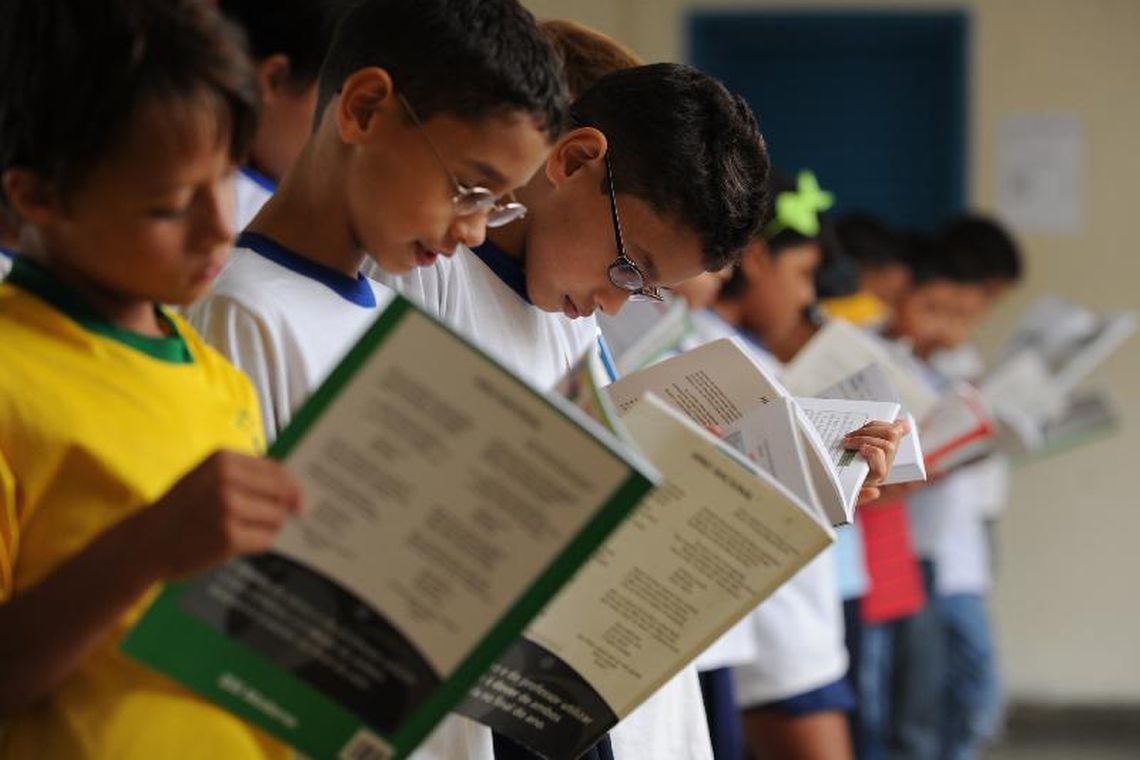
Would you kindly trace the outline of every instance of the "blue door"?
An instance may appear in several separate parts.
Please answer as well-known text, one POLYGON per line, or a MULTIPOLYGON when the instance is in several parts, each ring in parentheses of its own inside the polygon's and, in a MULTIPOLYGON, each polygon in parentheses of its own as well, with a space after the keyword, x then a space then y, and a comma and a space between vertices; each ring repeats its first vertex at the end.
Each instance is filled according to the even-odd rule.
POLYGON ((967 183, 967 59, 968 19, 964 13, 808 12, 694 12, 688 25, 691 63, 720 78, 747 98, 758 115, 775 166, 789 175, 804 167, 815 170, 823 186, 837 193, 837 210, 870 210, 897 225, 929 229, 964 206, 967 183))

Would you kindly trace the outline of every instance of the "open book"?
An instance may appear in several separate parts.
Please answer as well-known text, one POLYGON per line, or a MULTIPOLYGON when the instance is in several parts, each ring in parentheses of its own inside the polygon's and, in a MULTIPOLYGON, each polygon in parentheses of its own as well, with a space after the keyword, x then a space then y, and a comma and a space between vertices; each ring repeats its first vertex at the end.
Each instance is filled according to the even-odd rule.
POLYGON ((621 420, 596 382, 602 376, 588 361, 579 367, 576 380, 566 384, 586 406, 629 437, 663 474, 666 483, 651 494, 483 678, 457 711, 494 728, 546 758, 560 760, 578 757, 835 539, 814 497, 792 400, 784 398, 755 408, 745 417, 751 420, 729 436, 756 460, 747 458, 650 393, 627 405, 621 420))
POLYGON ((613 354, 615 367, 619 376, 635 371, 673 352, 689 332, 689 309, 684 299, 678 298, 668 303, 650 301, 627 303, 617 315, 598 314, 597 321, 606 342, 613 354))
MULTIPOLYGON (((881 365, 875 362, 817 393, 820 398, 901 403, 901 399, 881 365)), ((927 474, 923 447, 919 439, 919 429, 914 416, 904 410, 911 431, 901 441, 890 471, 881 485, 888 485, 926 480, 927 474)))
MULTIPOLYGON (((787 389, 753 359, 736 339, 718 339, 622 378, 605 389, 614 405, 623 412, 637 403, 645 393, 654 393, 698 424, 704 426, 717 426, 729 435, 751 409, 780 398, 792 398, 787 389)), ((898 403, 840 399, 799 398, 793 407, 816 493, 827 517, 834 525, 852 521, 856 500, 869 471, 866 460, 843 448, 842 441, 847 434, 873 420, 895 421, 901 410, 898 403)))
POLYGON ((1055 296, 1044 296, 1036 301, 1027 311, 1014 334, 1001 350, 1000 355, 1002 361, 1028 350, 1037 354, 1045 364, 1055 387, 1060 395, 1069 393, 1109 356, 1124 344, 1137 328, 1137 315, 1133 311, 1102 315, 1055 296))
POLYGON ((1137 318, 1134 312, 1100 315, 1057 297, 1047 296, 1040 299, 1028 310, 1019 327, 1000 352, 998 365, 981 382, 982 395, 1000 423, 999 440, 1003 449, 1018 456, 1054 448, 1047 440, 1047 429, 1068 416, 1070 423, 1082 420, 1096 420, 1112 413, 1102 397, 1090 404, 1091 397, 1074 398, 1078 386, 1101 363, 1125 343, 1136 330, 1137 318), (1098 413, 1089 414, 1097 406, 1098 413))
POLYGON ((944 472, 985 455, 993 449, 996 429, 987 405, 977 391, 965 383, 958 384, 941 393, 936 392, 922 376, 924 371, 918 361, 894 349, 882 340, 842 320, 831 320, 805 347, 789 366, 784 380, 796 394, 828 395, 857 379, 863 388, 873 385, 875 397, 896 398, 917 424, 918 438, 906 436, 886 484, 925 479, 926 471, 944 472), (894 396, 889 395, 888 387, 894 389, 894 396))
POLYGON ((195 580, 168 584, 125 641, 123 650, 313 757, 396 758, 412 751, 659 480, 654 469, 566 400, 542 395, 408 302, 397 297, 296 416, 270 450, 300 479, 310 510, 287 523, 270 553, 238 560, 195 580))

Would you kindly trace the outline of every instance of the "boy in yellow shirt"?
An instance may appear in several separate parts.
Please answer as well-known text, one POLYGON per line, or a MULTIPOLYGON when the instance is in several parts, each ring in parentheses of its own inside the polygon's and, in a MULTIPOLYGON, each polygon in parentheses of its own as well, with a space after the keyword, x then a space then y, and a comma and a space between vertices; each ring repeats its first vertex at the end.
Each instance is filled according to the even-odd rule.
POLYGON ((236 35, 207 4, 192 0, 13 0, 0 7, 0 202, 20 220, 20 257, 0 291, 0 676, 0 758, 283 757, 288 751, 244 723, 119 654, 118 642, 161 581, 209 568, 238 555, 263 551, 300 500, 295 481, 276 463, 254 456, 263 446, 256 394, 247 380, 160 303, 185 304, 200 295, 225 262, 232 233, 232 177, 253 132, 256 96, 254 76, 236 35))

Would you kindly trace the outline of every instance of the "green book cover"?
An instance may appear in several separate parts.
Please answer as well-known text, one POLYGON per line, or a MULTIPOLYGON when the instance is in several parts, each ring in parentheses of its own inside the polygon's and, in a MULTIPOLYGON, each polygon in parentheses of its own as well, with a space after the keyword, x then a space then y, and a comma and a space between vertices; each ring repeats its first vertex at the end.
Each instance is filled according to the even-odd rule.
POLYGON ((403 298, 396 298, 297 414, 269 451, 301 480, 308 508, 306 516, 288 522, 271 553, 241 559, 190 581, 168 584, 123 643, 123 651, 281 739, 309 757, 403 758, 420 743, 659 480, 658 474, 565 400, 542 395, 403 298))

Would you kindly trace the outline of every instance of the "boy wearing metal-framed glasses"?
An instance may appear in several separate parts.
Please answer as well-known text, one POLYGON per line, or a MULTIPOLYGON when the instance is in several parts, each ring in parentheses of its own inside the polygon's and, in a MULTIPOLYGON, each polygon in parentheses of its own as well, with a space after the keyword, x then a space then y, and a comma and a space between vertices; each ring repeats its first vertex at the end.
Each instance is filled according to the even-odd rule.
POLYGON ((597 334, 594 312, 616 313, 631 298, 659 298, 661 289, 734 263, 759 224, 767 204, 768 159, 755 119, 747 104, 709 76, 681 64, 655 64, 609 73, 576 100, 571 109, 572 127, 557 140, 544 166, 514 197, 528 209, 524 219, 491 230, 482 245, 466 245, 439 266, 396 277, 370 266, 366 271, 425 306, 540 388, 551 388, 597 334))

